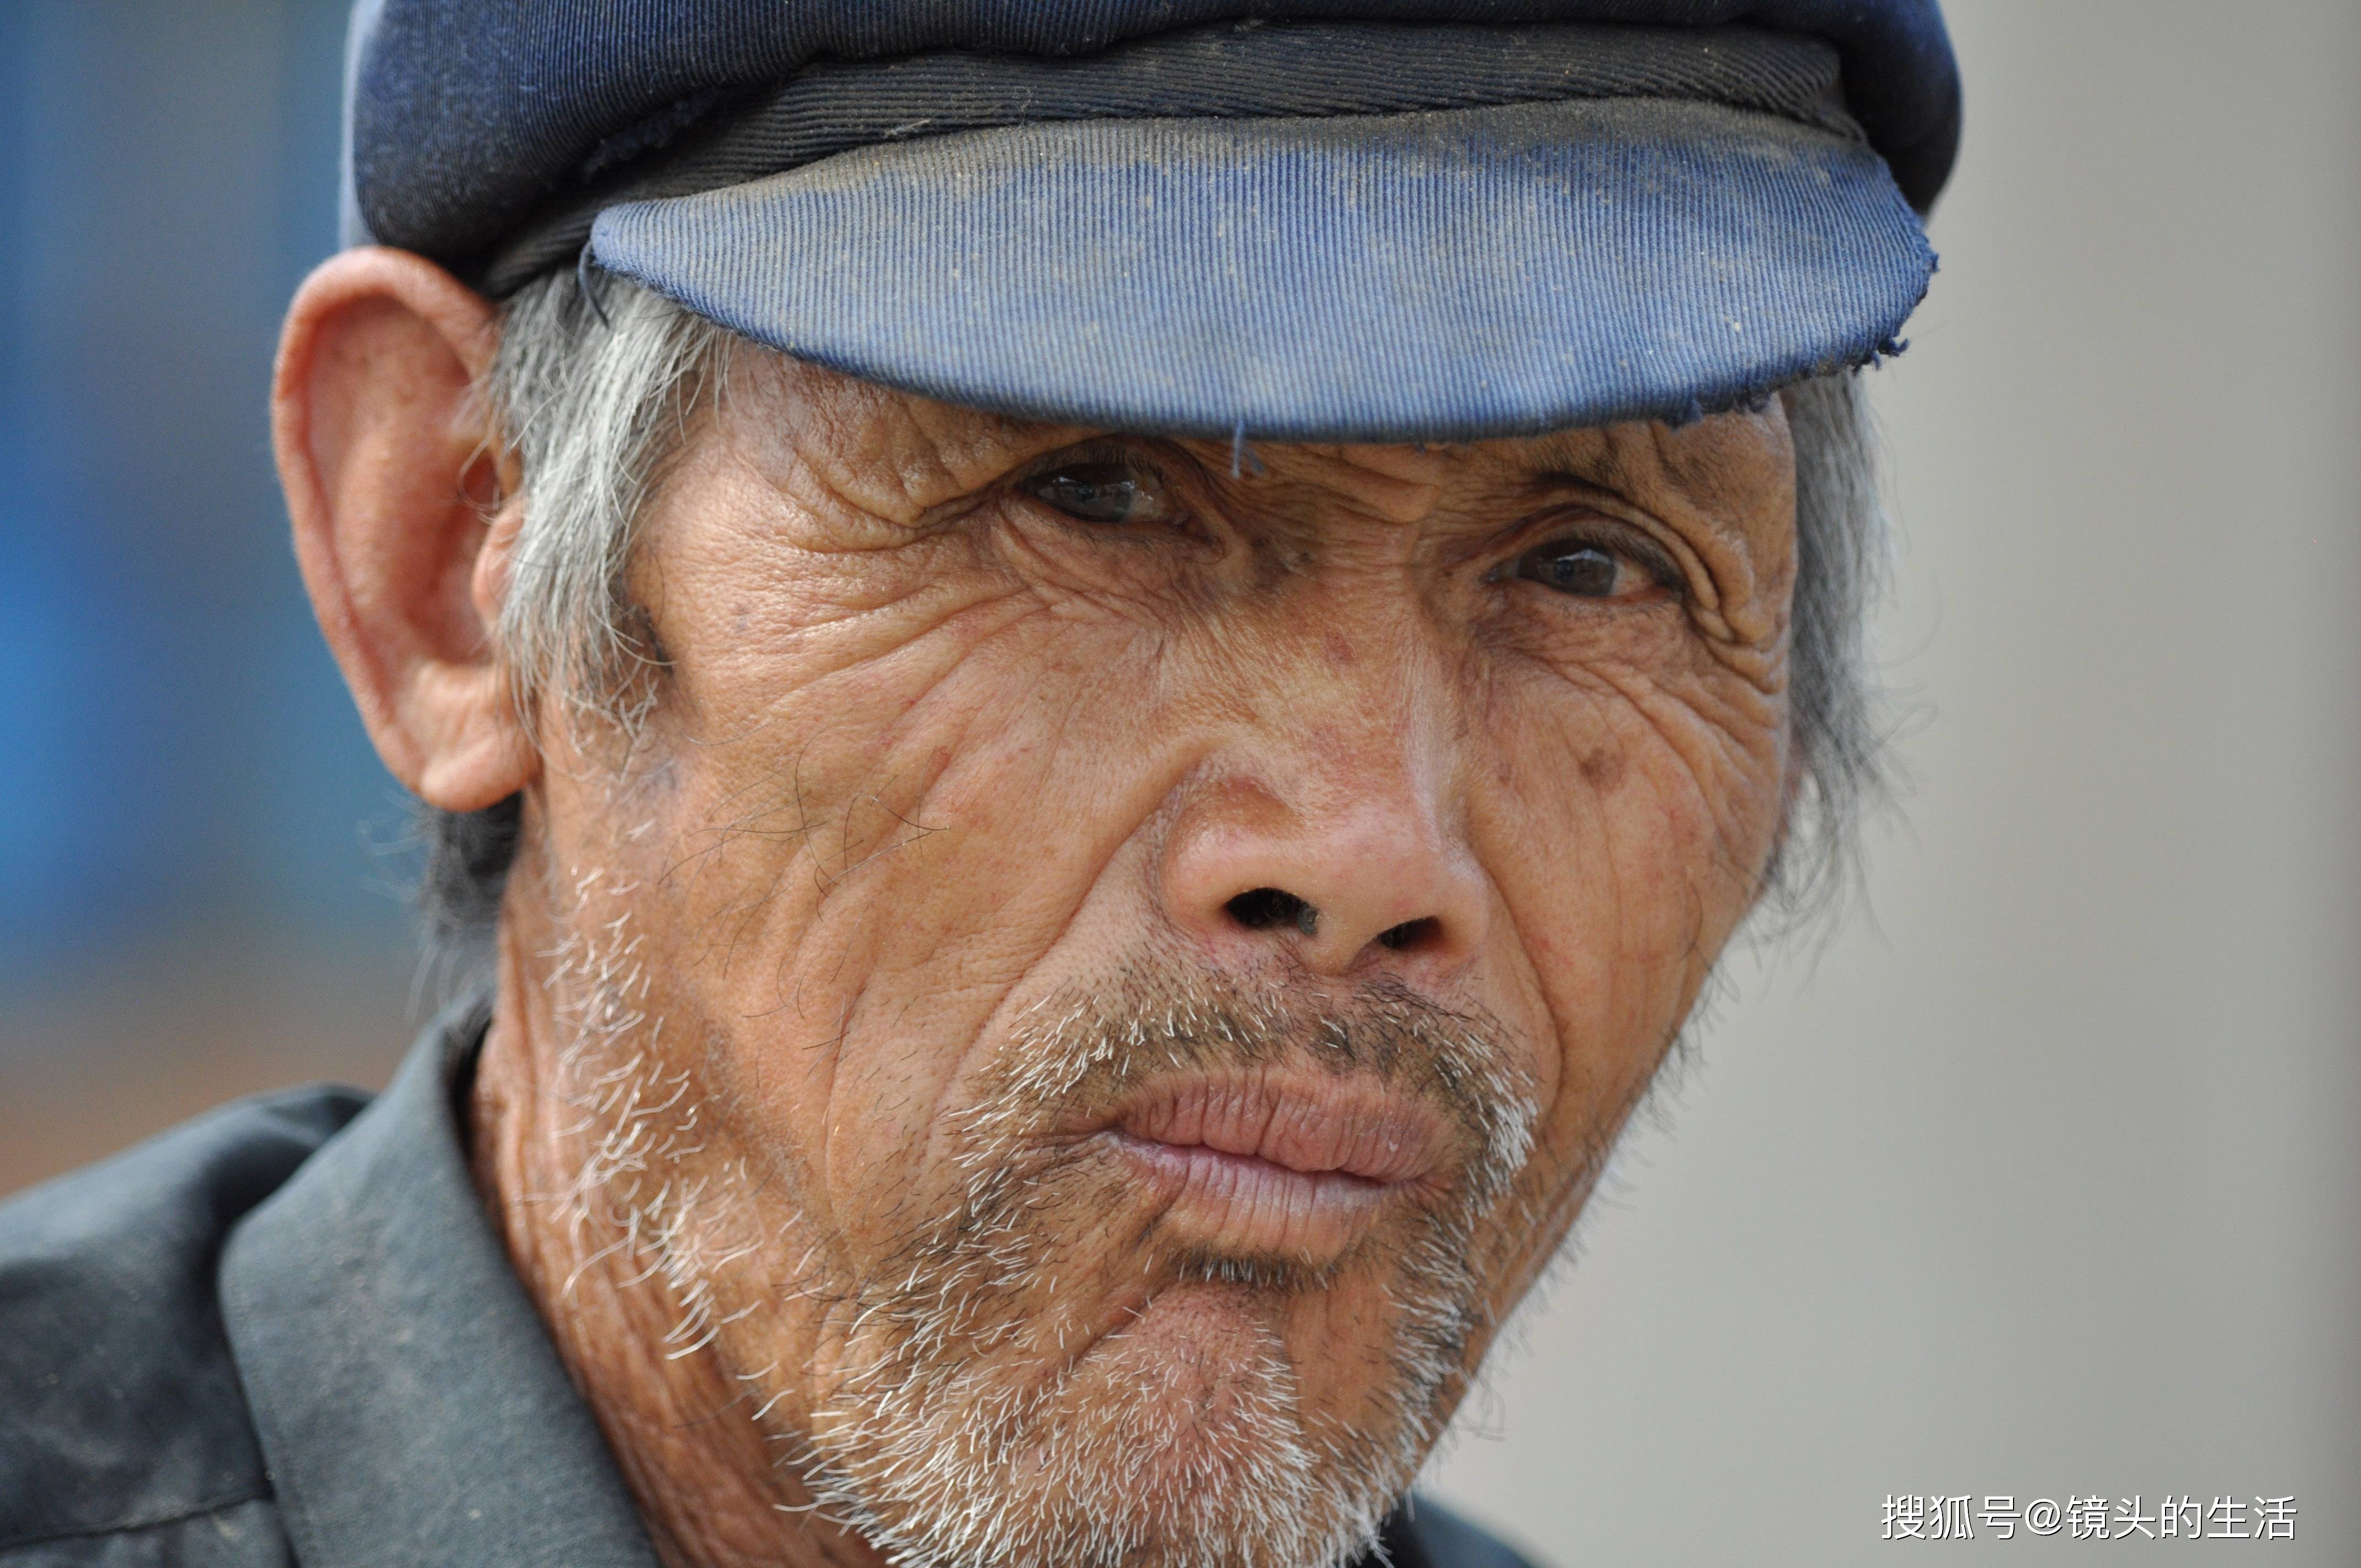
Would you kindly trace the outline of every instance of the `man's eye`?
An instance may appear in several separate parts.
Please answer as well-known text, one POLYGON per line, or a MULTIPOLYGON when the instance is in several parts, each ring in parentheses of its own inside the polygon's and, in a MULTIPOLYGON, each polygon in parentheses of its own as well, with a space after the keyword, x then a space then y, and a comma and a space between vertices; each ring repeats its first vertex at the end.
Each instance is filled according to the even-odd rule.
POLYGON ((1629 596, 1655 584, 1652 575, 1616 551, 1579 538, 1550 542, 1527 552, 1516 561, 1514 575, 1577 598, 1608 598, 1629 596))
POLYGON ((1155 479, 1141 470, 1120 463, 1091 463, 1068 466, 1033 478, 1021 486, 1025 492, 1067 516, 1093 524, 1132 525, 1170 521, 1172 508, 1155 479))

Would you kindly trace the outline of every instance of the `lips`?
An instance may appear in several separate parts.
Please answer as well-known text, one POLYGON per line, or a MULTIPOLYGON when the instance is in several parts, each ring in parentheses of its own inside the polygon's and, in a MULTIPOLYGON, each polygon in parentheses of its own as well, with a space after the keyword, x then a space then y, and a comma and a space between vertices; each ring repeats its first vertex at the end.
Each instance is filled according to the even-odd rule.
POLYGON ((1367 1081, 1343 1078, 1305 1080, 1267 1074, 1225 1080, 1191 1079, 1156 1086, 1127 1107, 1116 1122, 1117 1130, 1134 1138, 1177 1148, 1200 1148, 1256 1160, 1303 1175, 1341 1174, 1384 1185, 1416 1179, 1440 1165, 1446 1142, 1442 1120, 1429 1107, 1367 1081))
POLYGON ((1390 1197, 1438 1172, 1451 1155, 1449 1125, 1432 1108, 1366 1080, 1264 1073, 1224 1078, 1185 1078, 1152 1084, 1126 1105, 1104 1134, 1163 1205, 1162 1225, 1181 1239, 1213 1251, 1287 1255, 1314 1265, 1342 1253, 1373 1225, 1390 1197))

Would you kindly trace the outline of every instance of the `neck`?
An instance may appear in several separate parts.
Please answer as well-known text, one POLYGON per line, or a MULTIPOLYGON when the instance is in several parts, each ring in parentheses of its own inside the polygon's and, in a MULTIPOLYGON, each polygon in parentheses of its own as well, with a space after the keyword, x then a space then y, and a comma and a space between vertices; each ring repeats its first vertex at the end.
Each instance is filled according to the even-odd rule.
POLYGON ((664 1278, 609 1221, 582 1219, 571 1195, 597 1135, 585 1129, 559 1065, 563 1039, 547 994, 531 965, 535 944, 503 919, 496 1005, 469 1100, 472 1161, 478 1184, 510 1255, 574 1380, 597 1416, 662 1560, 671 1568, 727 1568, 757 1563, 796 1568, 878 1568, 884 1560, 857 1535, 819 1517, 796 1474, 779 1464, 752 1414, 752 1399, 710 1346, 678 1357, 666 1354, 668 1326, 681 1321, 683 1306, 664 1278))

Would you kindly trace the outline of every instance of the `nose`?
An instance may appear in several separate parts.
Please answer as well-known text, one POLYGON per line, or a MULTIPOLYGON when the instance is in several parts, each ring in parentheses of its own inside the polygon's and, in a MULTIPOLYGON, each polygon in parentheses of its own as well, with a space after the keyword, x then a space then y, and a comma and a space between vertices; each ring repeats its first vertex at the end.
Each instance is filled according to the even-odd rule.
POLYGON ((1445 828, 1438 800, 1399 769, 1329 769, 1328 776, 1285 788, 1249 774, 1208 782, 1187 794, 1167 840, 1161 869, 1164 896, 1175 922, 1219 958, 1247 962, 1282 952, 1312 972, 1340 977, 1388 970, 1431 982, 1462 967, 1482 941, 1489 904, 1488 885, 1465 844, 1445 828))

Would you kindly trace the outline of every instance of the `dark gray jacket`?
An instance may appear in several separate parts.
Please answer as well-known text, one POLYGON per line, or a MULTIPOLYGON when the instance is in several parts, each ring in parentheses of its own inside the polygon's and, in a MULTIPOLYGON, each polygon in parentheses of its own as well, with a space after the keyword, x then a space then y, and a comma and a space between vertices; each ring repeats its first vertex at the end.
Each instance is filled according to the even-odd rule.
MULTIPOLYGON (((318 1087, 236 1103, 0 1206, 0 1566, 174 1564, 195 1568, 654 1568, 655 1557, 598 1426, 569 1380, 471 1185, 457 1112, 488 1016, 479 1003, 456 1010, 426 1033, 382 1098, 318 1087)), ((1522 1568, 1516 1555, 1432 1503, 1391 1520, 1385 1541, 1398 1568, 1522 1568)))

